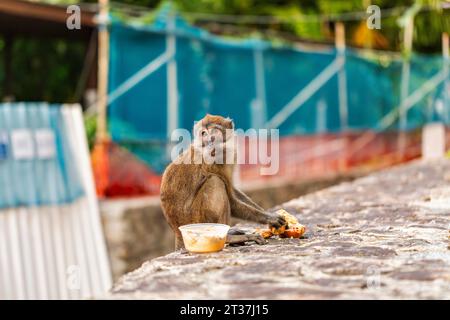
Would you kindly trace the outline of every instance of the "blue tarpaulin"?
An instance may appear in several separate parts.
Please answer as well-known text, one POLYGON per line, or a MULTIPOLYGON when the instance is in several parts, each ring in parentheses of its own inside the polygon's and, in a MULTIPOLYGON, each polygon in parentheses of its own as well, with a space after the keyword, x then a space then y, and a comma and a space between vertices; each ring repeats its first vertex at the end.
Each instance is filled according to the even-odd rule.
POLYGON ((60 105, 49 105, 45 103, 2 103, 0 107, 0 187, 0 208, 24 206, 45 205, 53 205, 71 202, 84 193, 79 176, 79 171, 74 162, 74 156, 73 143, 69 140, 70 133, 60 105))

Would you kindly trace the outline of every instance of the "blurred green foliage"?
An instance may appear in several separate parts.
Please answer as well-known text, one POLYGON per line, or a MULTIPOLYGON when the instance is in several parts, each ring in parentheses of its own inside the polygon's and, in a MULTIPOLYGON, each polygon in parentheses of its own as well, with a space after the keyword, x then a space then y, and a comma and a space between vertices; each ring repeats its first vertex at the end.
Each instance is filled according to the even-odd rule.
MULTIPOLYGON (((180 11, 200 13, 206 13, 236 15, 264 15, 284 18, 288 17, 297 18, 301 15, 321 15, 338 14, 354 12, 364 12, 368 6, 372 4, 380 7, 383 15, 383 9, 398 8, 407 8, 412 6, 416 3, 429 8, 415 15, 414 50, 422 52, 439 52, 441 48, 441 35, 443 31, 450 32, 450 10, 444 11, 438 8, 443 1, 439 0, 173 0, 180 11)), ((279 31, 281 35, 286 35, 306 40, 313 40, 326 41, 332 38, 330 23, 313 21, 303 22, 296 21, 291 23, 260 25, 254 25, 247 23, 240 24, 229 30, 235 30, 236 34, 245 33, 245 30, 265 32, 270 31, 279 31)), ((396 51, 401 50, 402 44, 402 30, 398 23, 398 16, 382 18, 382 28, 379 32, 388 40, 389 45, 388 49, 396 51)), ((163 2, 168 0, 111 0, 112 6, 123 4, 128 5, 155 8, 163 2)), ((348 42, 352 45, 352 36, 360 21, 345 21, 348 42)), ((78 0, 40 0, 53 3, 76 3, 78 0)), ((96 3, 98 0, 85 0, 82 2, 96 3)), ((400 13, 405 10, 399 10, 400 13)))
POLYGON ((94 146, 96 139, 97 121, 97 117, 94 115, 86 115, 84 118, 84 122, 89 148, 91 151, 94 146))
MULTIPOLYGON (((182 11, 232 14, 239 15, 266 15, 278 17, 297 17, 301 15, 321 15, 340 14, 352 12, 364 12, 369 4, 379 5, 383 15, 383 9, 398 7, 409 7, 416 3, 429 7, 415 16, 414 50, 422 52, 441 52, 441 35, 443 31, 450 32, 450 14, 449 10, 445 13, 438 8, 440 1, 434 0, 279 0, 275 1, 259 0, 192 0, 188 1, 178 0, 177 5, 182 11)), ((293 23, 249 26, 255 30, 266 31, 277 30, 301 39, 308 40, 332 41, 333 32, 331 23, 317 21, 297 22, 291 22, 293 23)), ((402 49, 402 30, 398 23, 398 16, 383 18, 380 33, 386 38, 389 45, 386 49, 397 51, 402 49)), ((357 27, 366 21, 345 21, 347 42, 354 46, 353 36, 357 27)), ((134 3, 146 2, 146 0, 128 0, 134 3)))
MULTIPOLYGON (((85 44, 81 42, 69 42, 62 39, 37 39, 16 37, 13 42, 11 66, 13 75, 11 87, 13 95, 19 101, 73 102, 73 98, 80 72, 83 65, 85 50, 85 44)), ((3 61, 4 39, 0 38, 0 61, 3 61)), ((3 84, 4 78, 4 73, 0 71, 0 78, 3 84)), ((4 86, 0 86, 0 96, 3 96, 4 86)))
MULTIPOLYGON (((12 87, 13 94, 18 101, 73 102, 76 87, 83 65, 86 44, 79 42, 70 42, 63 39, 44 39, 16 38, 14 42, 12 65, 14 77, 12 87)), ((333 14, 364 11, 369 4, 375 4, 384 9, 395 7, 409 7, 417 1, 425 5, 435 6, 441 1, 435 0, 271 0, 173 0, 181 11, 206 13, 240 15, 266 15, 278 17, 297 17, 301 15, 333 14)), ((247 32, 265 34, 269 33, 285 36, 291 39, 301 39, 317 41, 333 41, 333 29, 330 23, 320 21, 298 22, 262 25, 246 23, 239 24, 230 30, 237 35, 247 32)), ((436 9, 421 12, 415 17, 414 50, 424 52, 441 52, 441 32, 450 30, 450 15, 436 9)), ((382 29, 378 32, 385 38, 387 45, 386 49, 398 51, 402 49, 402 31, 398 24, 398 17, 382 18, 382 29)), ((358 43, 354 38, 357 30, 364 22, 346 21, 346 37, 350 45, 358 43)), ((154 8, 161 4, 161 0, 116 0, 112 2, 154 8)), ((75 0, 40 0, 45 3, 66 4, 80 2, 75 0)), ((0 62, 3 61, 4 41, 0 36, 0 62)), ((211 22, 194 21, 205 27, 213 27, 211 22)), ((0 65, 0 79, 2 85, 4 77, 3 67, 0 65)), ((4 96, 4 86, 0 85, 0 97, 4 96)), ((95 0, 87 0, 81 2, 98 2, 95 0)))

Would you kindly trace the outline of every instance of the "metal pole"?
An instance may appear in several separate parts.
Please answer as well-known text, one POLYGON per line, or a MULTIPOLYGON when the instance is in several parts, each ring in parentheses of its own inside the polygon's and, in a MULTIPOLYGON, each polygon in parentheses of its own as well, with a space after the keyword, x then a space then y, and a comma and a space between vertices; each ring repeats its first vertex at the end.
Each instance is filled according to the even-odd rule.
POLYGON ((145 66, 123 82, 111 92, 109 94, 107 98, 107 103, 110 104, 126 93, 161 67, 171 59, 171 57, 166 51, 162 54, 150 62, 145 66))
POLYGON ((337 56, 342 62, 341 66, 338 72, 338 91, 339 105, 340 127, 340 133, 344 142, 341 151, 341 155, 339 159, 339 171, 346 171, 347 167, 347 152, 348 140, 346 134, 348 127, 348 110, 347 89, 347 85, 345 67, 345 28, 343 22, 337 22, 335 26, 335 44, 337 52, 337 56))
POLYGON ((317 102, 316 109, 316 133, 314 141, 315 145, 315 152, 317 156, 314 160, 318 165, 320 170, 324 173, 326 168, 327 159, 323 156, 326 155, 326 148, 323 143, 324 137, 325 132, 326 134, 327 128, 327 105, 324 99, 322 98, 317 102))
MULTIPOLYGON (((410 109, 428 94, 432 91, 438 86, 445 81, 445 76, 442 70, 433 76, 424 83, 410 95, 405 99, 404 103, 404 107, 407 112, 410 109)), ((397 113, 393 109, 379 121, 378 130, 384 130, 393 124, 397 118, 397 113)))
POLYGON ((97 124, 97 141, 103 141, 108 138, 107 127, 107 104, 108 82, 109 45, 109 36, 107 24, 108 18, 108 4, 109 0, 98 0, 100 8, 99 13, 98 45, 98 81, 97 88, 98 100, 97 107, 98 111, 97 124))
POLYGON ((167 30, 166 41, 166 50, 169 56, 171 57, 167 65, 167 135, 170 139, 171 134, 174 130, 178 128, 178 97, 177 78, 176 49, 175 21, 175 14, 172 10, 168 16, 167 30))
POLYGON ((327 129, 327 105, 324 99, 322 98, 317 102, 316 111, 316 132, 320 134, 326 133, 327 129))
POLYGON ((254 61, 255 76, 256 98, 255 111, 253 119, 256 119, 254 123, 254 127, 262 128, 267 120, 266 94, 265 81, 264 68, 264 64, 263 49, 259 48, 255 48, 253 51, 254 61))
POLYGON ((265 128, 277 128, 293 113, 297 110, 315 93, 337 73, 341 67, 343 62, 341 58, 338 57, 323 70, 312 80, 294 97, 274 116, 265 124, 265 128))
POLYGON ((343 63, 338 73, 338 84, 339 106, 339 110, 341 130, 346 131, 348 127, 348 110, 347 87, 345 67, 345 28, 343 22, 337 22, 335 26, 335 43, 338 57, 342 59, 343 63))
POLYGON ((409 93, 410 71, 410 60, 409 56, 411 52, 413 39, 414 21, 412 17, 407 21, 404 31, 404 53, 406 56, 403 61, 402 67, 401 88, 401 100, 399 112, 399 119, 400 117, 399 126, 400 132, 399 136, 398 147, 400 152, 400 156, 403 157, 406 144, 406 140, 405 131, 407 127, 407 110, 405 103, 409 93))

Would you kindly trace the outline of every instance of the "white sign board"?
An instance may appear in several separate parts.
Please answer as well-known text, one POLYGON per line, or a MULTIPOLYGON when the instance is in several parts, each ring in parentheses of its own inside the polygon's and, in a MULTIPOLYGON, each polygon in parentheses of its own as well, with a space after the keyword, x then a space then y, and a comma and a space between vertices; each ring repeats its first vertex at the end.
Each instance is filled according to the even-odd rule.
POLYGON ((32 132, 27 129, 16 129, 11 132, 11 142, 13 157, 18 160, 23 160, 32 159, 34 156, 34 146, 32 132))
POLYGON ((55 157, 56 153, 55 137, 54 132, 50 129, 45 128, 36 130, 35 134, 35 138, 37 149, 37 157, 41 159, 51 159, 55 157))

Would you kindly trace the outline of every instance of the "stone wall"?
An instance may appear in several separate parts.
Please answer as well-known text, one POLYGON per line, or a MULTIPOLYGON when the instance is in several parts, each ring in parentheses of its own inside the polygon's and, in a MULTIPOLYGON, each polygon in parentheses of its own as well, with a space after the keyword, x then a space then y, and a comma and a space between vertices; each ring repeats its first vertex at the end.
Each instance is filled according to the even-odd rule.
POLYGON ((141 265, 143 261, 166 254, 172 251, 174 244, 174 237, 163 216, 160 206, 159 198, 153 197, 141 197, 143 198, 107 200, 100 202, 100 208, 113 276, 114 280, 115 279, 125 273, 135 269, 141 265))
MULTIPOLYGON (((267 245, 250 244, 242 247, 227 247, 221 252, 209 254, 192 254, 180 251, 144 263, 142 267, 122 277, 114 286, 107 298, 122 299, 348 299, 450 299, 450 160, 429 162, 414 162, 329 188, 285 203, 282 207, 295 214, 308 229, 303 239, 270 239, 267 245)), ((252 230, 256 225, 247 224, 242 226, 252 230)))
MULTIPOLYGON (((174 247, 174 237, 163 216, 158 197, 144 197, 140 198, 106 200, 100 201, 100 207, 109 253, 112 270, 114 279, 137 268, 145 261, 172 252, 174 247)), ((301 195, 324 188, 342 181, 354 179, 355 174, 351 175, 327 177, 319 180, 286 183, 268 184, 261 186, 247 186, 243 189, 258 203, 264 207, 269 208, 301 195)))

